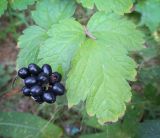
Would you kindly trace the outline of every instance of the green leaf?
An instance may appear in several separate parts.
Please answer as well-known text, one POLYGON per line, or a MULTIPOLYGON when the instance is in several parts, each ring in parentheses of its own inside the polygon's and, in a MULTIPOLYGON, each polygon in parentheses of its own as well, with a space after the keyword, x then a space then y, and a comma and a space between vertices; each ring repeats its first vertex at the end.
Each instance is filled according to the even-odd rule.
POLYGON ((118 46, 120 45, 124 47, 129 51, 133 51, 142 49, 143 38, 143 34, 140 31, 136 30, 136 26, 130 21, 120 16, 113 14, 106 14, 103 12, 97 12, 97 13, 93 15, 93 16, 90 20, 87 26, 89 31, 93 34, 92 35, 96 37, 97 39, 98 40, 105 41, 103 42, 107 44, 105 45, 114 45, 118 46))
POLYGON ((132 0, 104 0, 106 1, 102 0, 76 0, 81 3, 82 3, 83 6, 89 8, 93 9, 94 5, 95 4, 98 9, 98 10, 102 11, 111 12, 109 11, 114 11, 116 13, 120 14, 129 13, 131 8, 132 8, 133 5, 132 0))
POLYGON ((89 115, 92 116, 96 115, 99 120, 99 123, 104 124, 102 123, 113 121, 113 122, 117 121, 119 117, 122 117, 126 108, 125 106, 125 102, 129 102, 131 98, 130 88, 128 83, 124 80, 128 78, 132 78, 135 76, 136 72, 134 68, 136 67, 135 63, 130 58, 125 55, 126 51, 123 47, 115 47, 107 46, 97 41, 89 40, 85 42, 85 43, 78 52, 78 53, 74 61, 73 66, 69 74, 69 77, 67 81, 67 87, 68 91, 67 95, 68 97, 69 107, 79 103, 82 99, 83 102, 87 98, 86 104, 86 108, 89 115), (119 69, 117 72, 117 68, 119 69))
POLYGON ((135 50, 140 49, 143 42, 142 36, 143 36, 140 32, 136 30, 134 25, 130 22, 126 20, 112 14, 98 13, 90 19, 88 26, 88 31, 97 38, 94 40, 88 39, 81 47, 77 53, 74 59, 73 63, 72 68, 68 76, 67 85, 67 93, 69 108, 77 104, 81 101, 86 101, 86 110, 90 116, 97 116, 99 123, 103 124, 106 122, 116 122, 119 118, 123 116, 126 109, 125 103, 129 102, 131 98, 131 89, 127 81, 128 80, 135 80, 136 70, 135 71, 136 66, 135 62, 127 55, 129 50, 135 50))
POLYGON ((27 9, 28 4, 29 5, 33 5, 34 4, 36 0, 11 0, 10 3, 11 7, 14 9, 22 10, 27 9))
POLYGON ((83 27, 77 22, 71 19, 67 19, 69 20, 64 20, 62 21, 58 24, 53 25, 51 29, 50 29, 48 33, 49 37, 45 42, 45 43, 40 49, 39 55, 38 58, 41 59, 40 62, 41 65, 48 63, 48 64, 52 65, 53 69, 56 70, 57 70, 59 66, 62 66, 63 71, 65 72, 69 69, 71 60, 77 50, 80 46, 83 41, 84 41, 85 37, 84 30, 83 32, 83 27))
POLYGON ((44 28, 48 28, 52 25, 59 22, 60 20, 65 19, 70 17, 74 14, 75 8, 75 4, 73 0, 42 0, 44 1, 40 1, 36 6, 37 11, 36 9, 36 11, 32 12, 32 16, 37 25, 38 25, 44 28))
MULTIPOLYGON (((27 66, 30 63, 38 63, 39 61, 38 56, 40 47, 44 44, 46 39, 48 38, 48 34, 52 36, 50 32, 53 32, 53 30, 57 31, 58 34, 58 31, 53 27, 55 26, 51 27, 53 25, 57 26, 58 22, 61 20, 69 18, 74 13, 75 7, 75 3, 71 0, 60 0, 62 1, 56 0, 43 0, 38 3, 36 9, 33 13, 33 18, 38 25, 39 26, 32 26, 28 28, 24 31, 24 33, 19 39, 18 44, 21 49, 18 58, 17 63, 19 67, 27 66), (48 32, 49 28, 51 31, 48 32)), ((41 63, 42 63, 45 55, 46 53, 42 52, 44 53, 44 56, 40 53, 40 56, 39 56, 42 61, 41 63)), ((74 49, 70 51, 70 54, 73 53, 74 49)), ((47 48, 42 47, 42 49, 44 49, 45 50, 47 48)), ((71 48, 74 46, 73 45, 69 47, 71 48)), ((68 60, 66 64, 69 62, 68 60)), ((72 55, 67 54, 70 56, 72 55)), ((64 26, 63 24, 62 28, 64 26)), ((82 30, 78 31, 81 32, 81 31, 82 30)), ((60 36, 60 34, 57 35, 60 36)), ((47 43, 49 41, 48 39, 47 43)), ((48 46, 49 47, 53 45, 48 46)), ((60 29, 60 24, 59 27, 60 29)), ((79 44, 75 45, 76 46, 79 44)))
POLYGON ((60 138, 62 134, 62 130, 58 127, 56 125, 52 124, 41 118, 37 116, 32 115, 27 113, 13 112, 1 112, 0 115, 0 135, 5 137, 20 138, 24 137, 31 138, 53 138, 60 138))
POLYGON ((142 123, 141 124, 139 128, 139 133, 138 137, 143 138, 159 138, 160 136, 160 120, 148 120, 142 123))
POLYGON ((140 12, 142 15, 141 20, 141 24, 144 25, 148 26, 151 31, 155 31, 159 28, 157 27, 160 27, 160 13, 159 15, 160 11, 160 0, 141 0, 143 1, 139 1, 136 7, 136 11, 140 12))
POLYGON ((20 49, 20 53, 19 53, 17 61, 18 67, 23 67, 28 66, 29 63, 38 63, 38 59, 37 59, 39 51, 40 46, 43 44, 47 37, 46 31, 38 26, 30 26, 30 27, 26 29, 23 33, 24 33, 19 39, 18 46, 19 44, 20 49))
POLYGON ((82 3, 83 6, 88 8, 93 9, 94 5, 94 0, 77 0, 77 2, 82 3))
POLYGON ((8 1, 6 0, 0 0, 0 17, 2 15, 7 8, 8 1))
POLYGON ((84 123, 88 126, 93 127, 91 128, 96 128, 101 131, 100 132, 95 134, 85 135, 83 136, 82 134, 82 138, 88 137, 88 138, 92 136, 93 137, 97 137, 99 136, 101 138, 135 138, 136 134, 137 136, 138 128, 139 120, 140 120, 143 114, 144 108, 144 102, 140 95, 139 95, 134 92, 133 93, 133 97, 131 102, 127 108, 127 110, 125 116, 121 119, 122 120, 113 124, 108 124, 103 126, 99 125, 96 118, 94 117, 87 117, 84 119, 84 123))

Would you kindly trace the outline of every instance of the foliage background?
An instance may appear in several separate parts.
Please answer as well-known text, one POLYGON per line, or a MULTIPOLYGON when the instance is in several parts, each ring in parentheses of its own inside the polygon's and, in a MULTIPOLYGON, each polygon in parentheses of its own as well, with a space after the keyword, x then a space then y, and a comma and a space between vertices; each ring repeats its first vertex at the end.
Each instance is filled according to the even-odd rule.
MULTIPOLYGON (((35 24, 31 15, 31 11, 35 10, 35 0, 24 0, 22 3, 18 0, 12 1, 0 0, 0 76, 0 136, 5 138, 9 137, 18 138, 23 136, 26 137, 58 138, 58 137, 93 138, 160 138, 160 60, 160 0, 133 0, 133 7, 124 6, 114 3, 116 6, 109 9, 119 14, 125 13, 124 17, 137 25, 138 29, 143 32, 145 41, 143 49, 137 52, 129 53, 135 59, 138 64, 137 74, 135 82, 130 82, 130 86, 132 87, 132 101, 127 106, 127 110, 124 116, 117 123, 108 123, 102 126, 98 123, 96 118, 87 116, 83 103, 68 110, 66 97, 59 98, 56 104, 50 105, 46 104, 38 105, 29 98, 23 97, 20 91, 22 83, 19 79, 12 90, 11 86, 12 80, 16 74, 16 61, 19 50, 17 43, 19 37, 24 29, 35 24), (128 8, 132 12, 128 13, 128 8)), ((95 4, 97 8, 93 7, 93 1, 76 0, 82 4, 78 4, 74 16, 81 24, 86 25, 89 19, 97 9, 102 10, 106 9, 104 4, 112 4, 113 1, 109 0, 101 4, 100 0, 95 0, 95 4), (89 9, 83 8, 88 7, 89 9)), ((35 19, 39 25, 45 27, 50 25, 48 21, 44 22, 39 22, 35 12, 35 19)), ((74 11, 64 12, 65 17, 74 11)), ((72 21, 68 21, 66 24, 72 24, 72 21)), ((28 62, 33 59, 27 58, 28 62)), ((67 67, 65 64, 64 67, 67 71, 67 67)), ((125 0, 125 4, 129 1, 125 0)), ((34 45, 38 45, 36 41, 34 45)), ((47 55, 50 51, 46 51, 47 55)), ((59 27, 57 30, 61 31, 59 27)), ((33 48, 32 51, 36 52, 33 48)), ((44 7, 42 6, 42 12, 44 7)), ((47 45, 49 49, 51 47, 47 45)))

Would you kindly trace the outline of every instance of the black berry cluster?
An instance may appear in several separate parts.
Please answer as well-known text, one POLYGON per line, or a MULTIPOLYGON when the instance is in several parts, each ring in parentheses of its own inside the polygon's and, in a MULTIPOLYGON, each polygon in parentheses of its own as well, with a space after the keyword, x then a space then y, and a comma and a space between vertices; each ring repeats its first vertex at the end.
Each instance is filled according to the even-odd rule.
POLYGON ((36 102, 41 103, 45 102, 50 103, 54 103, 56 100, 56 96, 59 96, 64 94, 65 90, 65 88, 63 84, 61 83, 60 82, 62 78, 61 74, 57 72, 52 72, 52 69, 50 65, 46 64, 43 65, 41 69, 38 65, 32 63, 28 65, 28 68, 24 67, 20 69, 19 68, 18 75, 19 77, 23 79, 24 79, 24 83, 25 85, 22 89, 23 94, 26 96, 31 96, 36 102))

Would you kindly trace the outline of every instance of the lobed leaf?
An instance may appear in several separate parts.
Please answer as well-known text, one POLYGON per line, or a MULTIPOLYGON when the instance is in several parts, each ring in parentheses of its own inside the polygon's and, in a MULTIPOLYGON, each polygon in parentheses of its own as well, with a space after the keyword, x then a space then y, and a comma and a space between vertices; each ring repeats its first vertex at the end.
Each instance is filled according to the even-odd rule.
POLYGON ((103 11, 110 12, 112 11, 118 14, 120 14, 129 13, 131 8, 132 8, 133 5, 132 0, 76 0, 81 3, 82 3, 83 6, 89 8, 93 9, 94 5, 95 4, 98 9, 98 10, 103 11))
POLYGON ((96 128, 100 130, 102 130, 101 131, 94 134, 84 135, 81 136, 85 138, 86 137, 94 137, 99 136, 102 138, 133 138, 137 136, 138 128, 139 124, 139 120, 143 114, 144 108, 144 100, 140 95, 133 92, 133 96, 132 101, 127 108, 127 110, 125 116, 121 119, 122 120, 113 124, 110 124, 102 126, 98 124, 97 119, 94 117, 87 117, 84 119, 84 123, 88 126, 93 127, 91 128, 96 128))
POLYGON ((38 63, 38 57, 37 59, 38 55, 40 46, 42 45, 48 36, 47 35, 45 30, 38 26, 34 26, 36 25, 32 26, 31 26, 24 31, 22 36, 20 36, 18 44, 20 48, 20 51, 18 57, 17 62, 19 69, 20 67, 24 67, 28 66, 29 63, 38 63))
POLYGON ((62 66, 63 71, 65 72, 69 69, 71 60, 75 53, 82 43, 84 41, 85 37, 84 33, 83 28, 80 24, 72 19, 68 19, 64 20, 59 22, 61 23, 53 25, 49 31, 48 32, 49 38, 46 40, 44 45, 42 47, 41 45, 40 51, 38 57, 40 60, 39 64, 40 63, 42 65, 47 63, 51 65, 56 71, 60 65, 61 66, 62 66))
POLYGON ((112 13, 108 14, 104 12, 98 12, 91 18, 85 30, 79 23, 70 17, 75 9, 73 1, 46 0, 39 3, 37 7, 38 9, 33 14, 33 18, 38 25, 28 28, 20 38, 19 44, 21 49, 19 56, 18 62, 20 66, 25 66, 32 62, 40 64, 48 63, 52 65, 53 69, 56 70, 61 67, 64 73, 66 73, 70 67, 70 63, 75 55, 67 81, 67 86, 68 94, 67 92, 68 103, 70 107, 77 104, 81 101, 86 101, 86 107, 87 111, 90 116, 97 116, 99 123, 103 124, 106 122, 115 122, 121 117, 122 117, 126 109, 126 103, 130 101, 131 97, 131 89, 127 81, 134 81, 135 79, 136 72, 135 68, 137 67, 136 63, 128 55, 128 51, 140 50, 142 47, 143 39, 143 35, 138 31, 133 23, 120 16, 116 15, 112 13), (85 33, 90 37, 95 38, 94 40, 90 38, 85 38, 85 33), (66 3, 65 8, 61 2, 66 3))
POLYGON ((50 28, 52 25, 58 23, 60 20, 69 18, 70 17, 74 14, 75 8, 75 4, 73 0, 42 0, 44 1, 40 1, 36 6, 36 8, 37 10, 33 12, 32 13, 33 20, 37 23, 36 24, 46 29, 50 28))
POLYGON ((92 40, 90 39, 86 40, 77 53, 74 59, 73 63, 72 68, 68 76, 67 84, 67 88, 68 92, 67 95, 69 107, 77 104, 81 101, 86 101, 86 110, 90 116, 97 116, 99 123, 103 124, 106 122, 114 122, 118 120, 118 118, 122 117, 126 109, 125 103, 129 102, 131 98, 131 89, 127 81, 128 80, 135 80, 136 70, 135 71, 136 66, 135 62, 128 56, 128 51, 140 49, 143 42, 143 36, 140 32, 136 30, 134 25, 130 22, 124 19, 113 14, 107 14, 99 12, 91 18, 88 24, 88 29, 96 38, 96 40, 92 40), (127 26, 127 29, 124 28, 127 26))
POLYGON ((117 47, 120 45, 127 49, 129 51, 134 51, 139 50, 143 48, 142 44, 143 42, 143 34, 139 31, 136 28, 135 24, 134 24, 130 21, 126 19, 121 16, 114 14, 106 14, 103 12, 97 12, 97 13, 93 15, 89 22, 87 26, 89 30, 92 34, 94 36, 99 40, 103 41, 107 44, 105 45, 117 45, 117 47))
POLYGON ((67 93, 69 105, 70 107, 79 103, 82 99, 82 101, 86 100, 86 108, 89 115, 92 116, 96 115, 99 120, 101 124, 112 121, 114 122, 118 120, 118 118, 123 116, 125 109, 125 102, 129 102, 131 98, 131 94, 129 85, 126 80, 130 74, 130 77, 135 76, 135 69, 136 65, 130 58, 125 55, 126 50, 122 47, 118 48, 113 46, 107 46, 97 41, 89 40, 81 47, 74 61, 73 66, 69 74, 69 77, 67 81, 68 93, 67 93), (117 72, 117 67, 119 69, 117 72))
MULTIPOLYGON (((18 66, 21 67, 26 66, 30 63, 38 63, 39 61, 38 56, 40 47, 45 43, 45 41, 48 37, 48 33, 47 33, 51 26, 58 23, 61 20, 69 18, 73 13, 75 9, 75 6, 73 1, 71 0, 60 0, 62 1, 56 0, 43 0, 45 1, 41 1, 37 4, 36 9, 33 13, 32 11, 33 18, 37 24, 37 26, 32 26, 26 29, 23 33, 24 33, 19 39, 18 44, 21 50, 20 51, 17 61, 18 66)), ((41 59, 45 58, 45 54, 43 51, 44 56, 42 58, 42 54, 40 54, 40 59, 41 59)))

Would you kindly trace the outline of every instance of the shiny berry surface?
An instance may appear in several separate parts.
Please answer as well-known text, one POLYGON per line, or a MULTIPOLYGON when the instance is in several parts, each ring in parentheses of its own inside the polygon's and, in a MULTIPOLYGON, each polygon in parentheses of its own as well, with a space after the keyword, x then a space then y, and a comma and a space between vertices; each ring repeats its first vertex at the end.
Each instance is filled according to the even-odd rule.
POLYGON ((33 75, 37 75, 42 71, 40 67, 37 65, 33 63, 32 63, 28 65, 28 69, 31 74, 33 75))
POLYGON ((48 64, 44 64, 42 67, 42 69, 43 73, 47 74, 49 77, 52 73, 52 69, 50 65, 48 64))
POLYGON ((29 70, 27 68, 23 67, 24 68, 19 69, 18 74, 19 77, 23 79, 25 79, 25 78, 30 76, 29 70))
POLYGON ((54 103, 56 101, 56 97, 51 93, 47 92, 44 92, 43 95, 43 100, 48 103, 54 103))
POLYGON ((37 79, 34 77, 27 77, 24 81, 24 82, 27 87, 31 87, 37 84, 37 79))
POLYGON ((26 96, 31 96, 30 92, 30 88, 29 88, 25 86, 22 88, 23 95, 24 94, 26 96))
POLYGON ((42 87, 38 85, 34 85, 36 86, 31 87, 31 95, 34 96, 39 96, 43 94, 42 89, 42 87))
POLYGON ((52 90, 55 95, 63 95, 65 91, 65 88, 63 84, 59 83, 56 83, 52 86, 52 90))
MULTIPOLYGON (((64 95, 65 91, 65 88, 63 84, 61 83, 60 83, 62 79, 62 75, 60 73, 56 72, 52 72, 52 69, 50 65, 48 64, 44 64, 41 69, 37 64, 32 63, 28 65, 28 68, 24 67, 19 70, 18 72, 18 76, 23 79, 25 80, 23 81, 25 86, 21 89, 22 93, 26 96, 29 96, 36 102, 40 104, 44 103, 42 102, 50 103, 50 104, 55 102, 56 100, 56 96, 59 96, 64 95)), ((17 78, 17 77, 13 80, 15 81, 17 78)))
POLYGON ((38 77, 38 81, 42 84, 47 84, 49 81, 49 76, 46 74, 42 72, 43 73, 40 73, 38 77))

